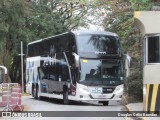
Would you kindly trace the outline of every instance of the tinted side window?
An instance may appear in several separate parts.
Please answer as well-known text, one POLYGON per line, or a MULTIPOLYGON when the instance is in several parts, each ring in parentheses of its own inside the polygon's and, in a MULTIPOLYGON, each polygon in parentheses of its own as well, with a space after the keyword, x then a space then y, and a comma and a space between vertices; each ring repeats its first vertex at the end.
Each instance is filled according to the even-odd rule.
POLYGON ((43 50, 43 46, 41 44, 43 43, 39 42, 37 43, 33 43, 35 44, 28 45, 28 57, 40 56, 41 55, 43 50))
POLYGON ((57 38, 57 52, 66 52, 70 51, 71 52, 75 52, 76 51, 76 47, 75 40, 72 34, 67 34, 65 35, 64 35, 60 37, 57 38))
POLYGON ((68 50, 72 52, 75 52, 75 54, 77 50, 76 47, 76 41, 73 35, 69 35, 68 38, 69 43, 68 46, 68 50))
POLYGON ((32 53, 33 49, 32 45, 28 45, 28 57, 32 57, 33 55, 33 51, 32 53))
POLYGON ((55 53, 63 52, 72 51, 70 52, 75 52, 76 50, 76 45, 74 37, 72 34, 67 34, 63 35, 50 38, 45 39, 41 42, 39 42, 32 44, 28 45, 28 56, 30 57, 37 56, 41 56, 45 57, 49 56, 53 57, 55 53))
POLYGON ((57 59, 56 66, 56 71, 59 77, 58 79, 62 80, 60 81, 65 81, 69 80, 69 72, 67 63, 65 57, 63 53, 58 53, 56 59, 57 59))
POLYGON ((43 40, 42 45, 43 43, 43 55, 41 55, 45 57, 50 56, 54 56, 54 55, 56 51, 56 43, 57 39, 55 38, 51 38, 47 40, 43 40))

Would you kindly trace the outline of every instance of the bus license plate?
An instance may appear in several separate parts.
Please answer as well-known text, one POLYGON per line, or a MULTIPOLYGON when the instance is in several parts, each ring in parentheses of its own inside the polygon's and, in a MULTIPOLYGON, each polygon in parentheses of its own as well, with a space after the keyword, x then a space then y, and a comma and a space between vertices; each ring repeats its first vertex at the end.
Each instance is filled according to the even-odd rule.
POLYGON ((99 95, 98 98, 106 98, 106 95, 99 95))
POLYGON ((102 93, 102 88, 91 88, 91 93, 99 94, 102 93))

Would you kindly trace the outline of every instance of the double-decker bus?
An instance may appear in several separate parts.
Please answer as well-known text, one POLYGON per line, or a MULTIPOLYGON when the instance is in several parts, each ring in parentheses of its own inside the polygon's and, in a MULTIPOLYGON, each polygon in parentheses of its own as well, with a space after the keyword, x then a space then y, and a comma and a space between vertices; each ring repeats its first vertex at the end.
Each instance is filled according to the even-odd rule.
POLYGON ((36 41, 32 42, 28 44, 28 48, 26 66, 26 92, 32 95, 35 99, 39 99, 43 97, 62 99, 65 104, 68 104, 68 100, 83 101, 97 101, 107 106, 109 101, 113 100, 120 101, 122 96, 123 91, 124 73, 124 66, 123 57, 118 35, 114 33, 108 32, 92 32, 90 31, 86 32, 78 31, 76 32, 69 32, 53 36, 36 41))

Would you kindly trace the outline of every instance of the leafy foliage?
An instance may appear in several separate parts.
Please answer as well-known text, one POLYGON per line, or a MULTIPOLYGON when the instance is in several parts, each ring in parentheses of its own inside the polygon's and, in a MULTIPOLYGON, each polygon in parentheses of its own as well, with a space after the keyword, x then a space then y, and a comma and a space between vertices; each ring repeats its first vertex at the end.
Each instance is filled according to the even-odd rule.
POLYGON ((137 101, 142 101, 143 99, 143 82, 142 75, 142 71, 138 71, 140 70, 138 69, 134 71, 127 79, 124 84, 125 85, 124 89, 125 91, 126 97, 131 98, 132 98, 132 101, 130 100, 131 101, 127 100, 130 102, 130 101, 132 102, 137 101))
POLYGON ((7 66, 10 72, 10 75, 12 82, 20 82, 21 73, 20 62, 20 56, 17 55, 20 53, 20 41, 23 41, 24 45, 24 51, 26 54, 26 49, 27 43, 32 41, 51 36, 74 29, 75 29, 80 25, 86 25, 84 19, 86 12, 87 14, 88 6, 84 4, 85 2, 86 1, 74 2, 71 1, 67 2, 63 0, 1 0, 0 3, 0 16, 1 14, 0 21, 0 51, 1 49, 0 58, 0 64, 7 66))
POLYGON ((140 1, 134 0, 129 0, 131 1, 125 0, 113 0, 110 4, 110 11, 106 16, 106 17, 103 22, 105 29, 105 30, 110 31, 117 33, 120 37, 122 45, 124 49, 124 51, 129 51, 133 60, 133 62, 136 62, 136 64, 134 64, 131 76, 129 76, 125 82, 125 84, 128 84, 125 87, 126 93, 130 96, 140 98, 142 101, 142 82, 143 84, 142 77, 142 54, 143 50, 142 45, 143 47, 143 41, 142 36, 140 32, 141 31, 136 28, 134 28, 134 11, 137 11, 150 10, 153 4, 150 0, 138 0, 140 1))
POLYGON ((20 40, 21 37, 22 39, 24 35, 25 37, 25 33, 23 32, 22 31, 24 24, 25 26, 25 21, 24 17, 27 16, 28 13, 25 10, 27 3, 25 1, 19 0, 14 0, 10 1, 6 0, 1 0, 0 7, 1 14, 0 21, 0 28, 1 26, 0 33, 1 33, 0 36, 1 48, 0 46, 1 51, 0 58, 1 58, 0 63, 6 65, 8 68, 10 64, 12 59, 11 59, 13 54, 14 54, 18 43, 20 40))
POLYGON ((134 26, 134 11, 149 10, 150 10, 152 6, 152 2, 148 0, 138 0, 140 1, 132 0, 131 1, 125 0, 113 0, 110 5, 110 11, 106 16, 103 23, 105 28, 105 30, 111 31, 116 33, 120 36, 121 40, 121 42, 125 51, 133 51, 135 50, 131 50, 131 46, 137 42, 137 37, 135 37, 135 36, 133 37, 134 34, 138 34, 133 32, 135 31, 134 26))

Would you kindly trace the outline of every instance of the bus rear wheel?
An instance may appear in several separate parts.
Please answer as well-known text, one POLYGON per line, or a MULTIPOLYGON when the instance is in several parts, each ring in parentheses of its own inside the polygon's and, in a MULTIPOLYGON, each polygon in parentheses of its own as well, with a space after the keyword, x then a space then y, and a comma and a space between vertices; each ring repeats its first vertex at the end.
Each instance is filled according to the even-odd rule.
POLYGON ((64 104, 68 104, 69 103, 68 96, 68 89, 67 88, 63 90, 63 102, 64 104))
POLYGON ((36 100, 37 98, 37 91, 35 86, 33 86, 32 91, 32 95, 36 100))

